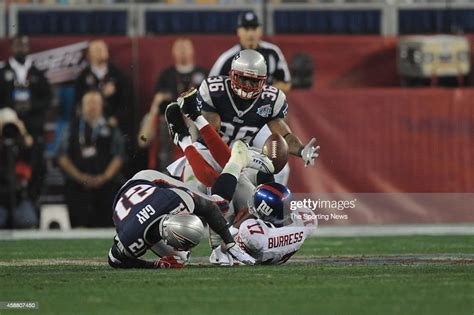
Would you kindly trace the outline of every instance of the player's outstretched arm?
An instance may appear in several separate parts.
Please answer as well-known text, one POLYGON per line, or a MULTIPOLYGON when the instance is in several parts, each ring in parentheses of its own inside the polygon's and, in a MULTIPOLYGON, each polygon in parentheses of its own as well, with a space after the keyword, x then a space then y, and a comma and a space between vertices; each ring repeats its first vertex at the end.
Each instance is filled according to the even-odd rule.
POLYGON ((305 146, 298 137, 292 133, 290 128, 284 120, 279 118, 268 123, 269 128, 273 134, 274 133, 279 134, 284 137, 288 145, 289 150, 290 154, 300 157, 304 160, 306 168, 309 165, 314 165, 316 159, 319 155, 320 147, 319 145, 315 146, 316 139, 312 138, 305 146))

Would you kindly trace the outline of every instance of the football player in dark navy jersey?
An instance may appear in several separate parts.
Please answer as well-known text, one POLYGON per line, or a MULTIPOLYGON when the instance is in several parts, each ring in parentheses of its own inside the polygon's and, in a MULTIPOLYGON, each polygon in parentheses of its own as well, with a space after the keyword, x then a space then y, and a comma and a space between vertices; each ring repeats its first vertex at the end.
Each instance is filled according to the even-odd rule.
POLYGON ((230 145, 237 140, 244 140, 250 144, 255 136, 266 123, 271 131, 284 137, 289 146, 289 153, 300 157, 305 161, 305 166, 312 165, 319 154, 319 146, 314 146, 316 139, 311 139, 305 146, 301 141, 291 130, 284 120, 288 111, 288 106, 284 92, 272 86, 266 85, 267 68, 264 57, 255 50, 245 49, 236 54, 232 62, 230 76, 220 76, 210 77, 201 84, 198 93, 191 91, 178 99, 184 114, 193 121, 197 118, 195 113, 200 112, 194 109, 199 106, 204 116, 221 134, 226 143, 230 145))
POLYGON ((225 142, 230 145, 236 140, 241 139, 249 143, 260 129, 268 123, 275 119, 283 119, 287 116, 288 106, 284 93, 273 86, 264 85, 261 94, 255 98, 245 99, 241 98, 234 93, 231 86, 231 79, 226 76, 218 76, 209 78, 202 83, 197 96, 198 103, 200 102, 202 107, 202 111, 210 113, 217 113, 220 117, 220 122, 221 132, 225 142))
POLYGON ((206 222, 212 230, 219 234, 225 244, 224 249, 237 260, 246 264, 253 264, 254 259, 244 252, 236 245, 229 231, 229 226, 222 214, 218 204, 227 203, 220 197, 209 197, 186 188, 185 184, 166 175, 153 170, 146 170, 138 173, 127 182, 118 192, 113 205, 113 218, 117 233, 108 256, 109 265, 115 268, 182 268, 189 257, 189 250, 200 242, 204 228, 200 218, 206 222), (150 261, 139 259, 149 249, 162 258, 156 261, 150 261))

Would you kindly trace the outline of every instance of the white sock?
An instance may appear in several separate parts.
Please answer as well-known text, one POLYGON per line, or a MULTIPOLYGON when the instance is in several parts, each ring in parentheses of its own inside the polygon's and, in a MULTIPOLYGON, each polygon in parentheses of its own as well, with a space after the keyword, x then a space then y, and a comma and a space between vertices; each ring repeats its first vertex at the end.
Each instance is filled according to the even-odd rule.
POLYGON ((180 142, 179 140, 179 145, 183 152, 184 152, 187 147, 192 145, 191 137, 189 136, 185 136, 180 142))
POLYGON ((239 178, 242 168, 240 164, 229 161, 225 166, 221 174, 225 173, 229 174, 233 176, 237 179, 239 178))
POLYGON ((198 116, 194 122, 198 129, 200 130, 209 124, 209 122, 201 115, 199 116, 198 116))

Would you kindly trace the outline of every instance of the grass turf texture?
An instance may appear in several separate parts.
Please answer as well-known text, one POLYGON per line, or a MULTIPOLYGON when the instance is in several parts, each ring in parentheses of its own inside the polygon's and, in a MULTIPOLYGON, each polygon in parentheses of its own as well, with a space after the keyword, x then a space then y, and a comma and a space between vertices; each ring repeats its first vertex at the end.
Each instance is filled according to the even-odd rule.
MULTIPOLYGON (((104 265, 39 265, 34 262, 45 262, 49 259, 104 259, 111 242, 107 240, 40 240, 34 241, 0 241, 0 301, 39 301, 40 310, 0 310, 0 314, 14 314, 28 312, 32 314, 212 314, 431 314, 474 314, 474 264, 398 264, 382 265, 292 264, 277 266, 265 266, 224 268, 193 266, 180 270, 114 270, 104 265)), ((309 239, 297 256, 372 255, 445 254, 474 256, 474 236, 414 236, 409 237, 317 238, 309 239)), ((208 250, 204 244, 193 251, 193 257, 207 256, 208 250)))

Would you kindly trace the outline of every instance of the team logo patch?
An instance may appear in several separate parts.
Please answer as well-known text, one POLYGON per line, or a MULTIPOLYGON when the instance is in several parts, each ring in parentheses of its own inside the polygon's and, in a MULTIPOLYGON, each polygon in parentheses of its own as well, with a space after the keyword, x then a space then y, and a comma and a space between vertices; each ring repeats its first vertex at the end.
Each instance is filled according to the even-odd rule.
POLYGON ((270 116, 272 112, 272 108, 270 104, 262 106, 257 109, 257 114, 263 117, 268 117, 270 116))
POLYGON ((261 213, 267 216, 271 214, 273 211, 273 209, 264 201, 262 201, 256 210, 261 213))

